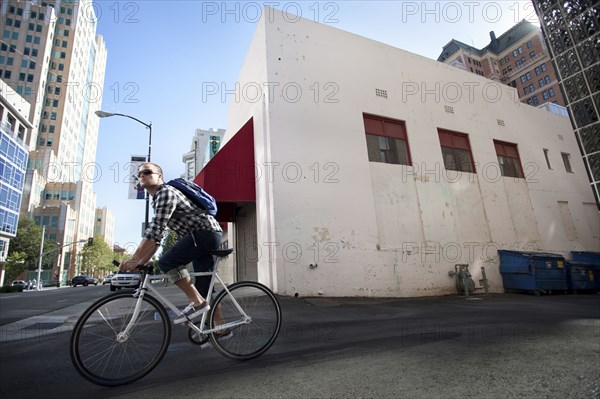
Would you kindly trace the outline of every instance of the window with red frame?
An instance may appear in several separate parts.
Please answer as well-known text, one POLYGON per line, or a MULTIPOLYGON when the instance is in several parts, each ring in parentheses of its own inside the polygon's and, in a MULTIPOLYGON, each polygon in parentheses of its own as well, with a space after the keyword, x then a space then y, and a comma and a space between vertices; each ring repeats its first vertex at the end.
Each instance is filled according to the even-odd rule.
POLYGON ((520 178, 524 178, 524 175, 518 151, 516 144, 494 140, 494 144, 502 176, 520 178))
POLYGON ((476 173, 473 159, 468 137, 466 134, 449 131, 441 129, 438 129, 438 133, 445 167, 448 170, 453 170, 472 173, 476 173))
POLYGON ((409 151, 406 130, 404 122, 372 115, 363 114, 364 125, 365 129, 369 161, 393 164, 411 165, 410 153, 409 151))

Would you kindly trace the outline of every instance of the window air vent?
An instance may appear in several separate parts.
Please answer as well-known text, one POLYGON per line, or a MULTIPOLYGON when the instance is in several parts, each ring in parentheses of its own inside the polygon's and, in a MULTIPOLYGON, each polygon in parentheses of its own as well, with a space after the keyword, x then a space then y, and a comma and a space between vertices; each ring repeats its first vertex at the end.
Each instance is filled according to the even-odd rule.
POLYGON ((447 113, 454 114, 454 108, 450 106, 444 106, 445 112, 447 113))
POLYGON ((386 90, 379 89, 375 89, 376 93, 376 96, 386 98, 386 99, 388 98, 386 90))
POLYGON ((504 120, 500 119, 497 119, 497 123, 499 126, 503 126, 504 128, 505 124, 504 120))

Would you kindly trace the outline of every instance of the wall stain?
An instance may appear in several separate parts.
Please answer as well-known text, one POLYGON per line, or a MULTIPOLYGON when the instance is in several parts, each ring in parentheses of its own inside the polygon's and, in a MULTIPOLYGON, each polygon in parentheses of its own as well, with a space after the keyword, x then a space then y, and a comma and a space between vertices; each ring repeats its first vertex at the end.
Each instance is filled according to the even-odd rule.
POLYGON ((315 227, 314 230, 316 234, 312 236, 313 240, 316 242, 326 242, 330 240, 330 234, 328 228, 321 228, 315 227))

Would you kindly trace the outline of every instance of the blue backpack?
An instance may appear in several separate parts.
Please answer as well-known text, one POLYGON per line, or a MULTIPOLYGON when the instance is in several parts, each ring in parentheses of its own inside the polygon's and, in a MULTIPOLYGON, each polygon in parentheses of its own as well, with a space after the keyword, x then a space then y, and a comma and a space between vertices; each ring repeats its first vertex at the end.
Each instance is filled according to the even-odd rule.
POLYGON ((207 214, 214 216, 217 214, 217 205, 215 199, 202 188, 193 182, 182 178, 178 178, 168 181, 167 184, 177 189, 195 204, 202 209, 206 211, 207 214))

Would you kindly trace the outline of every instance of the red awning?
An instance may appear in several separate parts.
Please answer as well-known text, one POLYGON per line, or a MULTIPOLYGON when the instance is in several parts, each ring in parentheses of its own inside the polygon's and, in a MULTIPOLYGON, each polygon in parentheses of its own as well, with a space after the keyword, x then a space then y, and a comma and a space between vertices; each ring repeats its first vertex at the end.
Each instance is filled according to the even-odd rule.
POLYGON ((255 171, 253 127, 253 119, 251 118, 214 156, 195 178, 194 182, 201 186, 216 199, 218 208, 217 220, 221 222, 235 221, 235 203, 256 202, 255 182, 256 184, 255 171))

